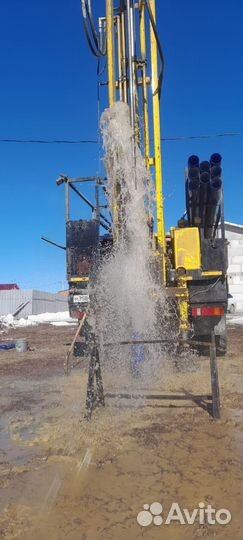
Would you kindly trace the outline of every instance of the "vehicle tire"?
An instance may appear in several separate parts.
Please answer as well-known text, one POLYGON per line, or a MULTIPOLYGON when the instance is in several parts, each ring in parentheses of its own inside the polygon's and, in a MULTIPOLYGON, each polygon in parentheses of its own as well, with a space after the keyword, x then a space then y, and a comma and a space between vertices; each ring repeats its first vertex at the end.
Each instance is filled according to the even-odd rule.
POLYGON ((219 356, 225 356, 227 352, 227 339, 226 335, 217 335, 215 336, 216 346, 216 355, 219 356))
POLYGON ((231 315, 232 314, 235 312, 235 308, 234 304, 231 304, 230 307, 229 311, 231 315))

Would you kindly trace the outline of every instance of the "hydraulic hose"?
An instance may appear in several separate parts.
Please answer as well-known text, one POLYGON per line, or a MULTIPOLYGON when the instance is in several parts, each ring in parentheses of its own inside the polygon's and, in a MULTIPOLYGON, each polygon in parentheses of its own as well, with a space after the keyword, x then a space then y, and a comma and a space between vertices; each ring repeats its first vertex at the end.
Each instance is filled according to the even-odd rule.
POLYGON ((161 71, 159 77, 159 82, 158 87, 155 92, 155 93, 159 92, 159 96, 161 95, 161 91, 163 82, 164 74, 165 61, 162 47, 157 28, 155 20, 151 9, 150 2, 149 0, 145 0, 145 5, 148 11, 150 21, 152 26, 156 41, 157 42, 158 50, 161 62, 161 71))
POLYGON ((93 55, 97 58, 99 58, 106 55, 106 44, 102 50, 99 44, 99 36, 96 31, 92 13, 91 0, 81 0, 82 13, 83 17, 85 31, 89 47, 93 55), (89 32, 91 28, 91 33, 89 32))

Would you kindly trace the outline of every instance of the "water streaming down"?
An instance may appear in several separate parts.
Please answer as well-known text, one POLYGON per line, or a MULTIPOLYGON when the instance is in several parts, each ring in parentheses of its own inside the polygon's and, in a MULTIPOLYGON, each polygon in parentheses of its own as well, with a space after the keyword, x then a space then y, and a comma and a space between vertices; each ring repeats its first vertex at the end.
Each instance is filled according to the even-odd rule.
POLYGON ((99 332, 105 342, 116 343, 105 356, 113 357, 114 370, 118 366, 130 369, 137 368, 139 363, 143 364, 143 370, 153 371, 151 362, 159 359, 160 347, 154 345, 142 347, 118 345, 122 340, 145 340, 158 339, 161 335, 158 325, 158 312, 162 314, 164 302, 164 292, 162 287, 152 278, 151 265, 154 255, 152 249, 152 239, 149 233, 148 216, 146 209, 146 202, 149 196, 150 177, 144 163, 144 159, 138 147, 135 152, 135 161, 132 143, 133 132, 130 123, 128 106, 122 102, 117 102, 112 109, 104 110, 101 120, 107 177, 107 190, 110 206, 114 209, 114 193, 118 184, 120 188, 119 199, 123 202, 122 207, 122 226, 119 233, 119 242, 116 242, 111 254, 104 259, 97 278, 96 297, 96 307, 98 314, 98 324, 99 332))

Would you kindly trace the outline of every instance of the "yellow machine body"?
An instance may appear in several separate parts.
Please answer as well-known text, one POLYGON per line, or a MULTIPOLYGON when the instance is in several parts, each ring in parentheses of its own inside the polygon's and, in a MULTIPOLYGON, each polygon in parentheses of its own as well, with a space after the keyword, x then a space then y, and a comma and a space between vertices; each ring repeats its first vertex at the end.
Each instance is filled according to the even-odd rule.
POLYGON ((172 229, 172 232, 174 244, 174 248, 175 268, 184 268, 186 271, 199 270, 201 269, 201 255, 200 240, 199 229, 196 227, 187 227, 185 228, 178 228, 172 229))

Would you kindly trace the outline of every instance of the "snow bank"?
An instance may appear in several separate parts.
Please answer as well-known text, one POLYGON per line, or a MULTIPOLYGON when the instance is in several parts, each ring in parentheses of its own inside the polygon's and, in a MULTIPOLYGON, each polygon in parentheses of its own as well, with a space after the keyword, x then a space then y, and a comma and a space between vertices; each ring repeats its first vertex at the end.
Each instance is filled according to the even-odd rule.
POLYGON ((36 326, 40 324, 50 324, 56 326, 63 326, 74 325, 77 321, 69 316, 69 312, 59 312, 55 313, 45 313, 37 315, 31 315, 26 318, 16 319, 10 314, 6 316, 0 316, 0 326, 7 328, 15 328, 32 326, 36 326))
POLYGON ((227 324, 232 324, 232 325, 236 324, 239 325, 243 325, 243 315, 242 315, 238 317, 233 317, 227 321, 227 324))

